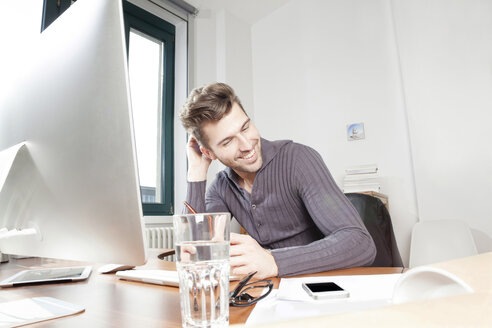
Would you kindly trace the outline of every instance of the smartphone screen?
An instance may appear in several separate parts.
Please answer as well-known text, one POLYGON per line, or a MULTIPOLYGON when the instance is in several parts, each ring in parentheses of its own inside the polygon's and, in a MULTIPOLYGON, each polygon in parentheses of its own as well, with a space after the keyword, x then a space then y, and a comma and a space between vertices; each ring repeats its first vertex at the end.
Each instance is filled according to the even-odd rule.
POLYGON ((310 296, 314 299, 319 299, 340 298, 345 298, 349 297, 349 292, 345 290, 335 283, 333 282, 321 282, 319 283, 303 283, 302 286, 310 296))
POLYGON ((324 292, 337 291, 344 291, 341 287, 336 284, 332 282, 324 282, 320 283, 306 283, 305 285, 314 293, 324 292))

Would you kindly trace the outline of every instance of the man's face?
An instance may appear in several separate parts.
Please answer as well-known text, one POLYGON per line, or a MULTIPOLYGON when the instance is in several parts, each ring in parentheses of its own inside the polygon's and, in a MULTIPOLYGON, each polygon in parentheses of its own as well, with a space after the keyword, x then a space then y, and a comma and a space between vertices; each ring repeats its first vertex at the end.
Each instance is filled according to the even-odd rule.
POLYGON ((238 104, 234 103, 230 112, 217 122, 209 122, 204 124, 203 131, 208 139, 209 149, 204 147, 203 151, 205 155, 213 160, 217 159, 225 165, 231 168, 240 175, 243 173, 255 173, 262 167, 261 142, 259 132, 238 104))

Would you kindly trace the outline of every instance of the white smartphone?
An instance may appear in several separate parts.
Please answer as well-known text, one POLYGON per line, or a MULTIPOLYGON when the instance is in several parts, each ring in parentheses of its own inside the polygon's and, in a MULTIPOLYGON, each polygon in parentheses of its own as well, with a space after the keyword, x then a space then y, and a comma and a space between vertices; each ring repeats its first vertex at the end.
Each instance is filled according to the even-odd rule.
POLYGON ((71 267, 51 268, 27 270, 22 271, 0 282, 0 287, 14 287, 32 284, 36 284, 54 282, 62 283, 65 282, 70 282, 84 280, 88 278, 91 272, 92 266, 81 266, 79 267, 71 267))
POLYGON ((312 298, 317 300, 320 299, 343 298, 349 297, 349 291, 345 290, 333 282, 321 282, 319 283, 302 283, 303 288, 312 298))

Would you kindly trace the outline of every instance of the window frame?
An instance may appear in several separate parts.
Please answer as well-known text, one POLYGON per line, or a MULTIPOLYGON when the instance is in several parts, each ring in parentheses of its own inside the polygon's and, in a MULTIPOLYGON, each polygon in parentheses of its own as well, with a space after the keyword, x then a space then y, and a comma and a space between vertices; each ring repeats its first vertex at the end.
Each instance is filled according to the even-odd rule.
POLYGON ((125 34, 127 46, 127 55, 129 50, 129 41, 130 29, 135 29, 163 42, 164 46, 163 66, 164 72, 164 84, 162 89, 161 136, 161 152, 162 156, 161 169, 161 202, 151 203, 142 203, 143 211, 144 215, 174 215, 174 107, 175 62, 175 26, 127 1, 123 1, 123 6, 125 30, 125 34))
POLYGON ((44 0, 41 27, 41 33, 53 22, 66 10, 71 6, 72 0, 44 0))

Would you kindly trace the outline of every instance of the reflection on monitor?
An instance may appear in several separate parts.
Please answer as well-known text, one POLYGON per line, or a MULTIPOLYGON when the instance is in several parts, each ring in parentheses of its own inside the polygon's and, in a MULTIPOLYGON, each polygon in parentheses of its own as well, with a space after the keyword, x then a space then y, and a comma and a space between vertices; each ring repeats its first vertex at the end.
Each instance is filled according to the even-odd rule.
POLYGON ((139 188, 130 103, 127 60, 122 9, 121 2, 112 0, 85 0, 76 2, 56 21, 43 32, 33 52, 31 63, 22 63, 26 68, 9 91, 3 93, 0 99, 0 150, 4 156, 0 157, 0 204, 0 251, 4 253, 101 262, 139 265, 145 263, 142 210, 139 188), (11 167, 2 177, 2 168, 11 167))

